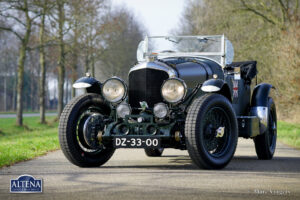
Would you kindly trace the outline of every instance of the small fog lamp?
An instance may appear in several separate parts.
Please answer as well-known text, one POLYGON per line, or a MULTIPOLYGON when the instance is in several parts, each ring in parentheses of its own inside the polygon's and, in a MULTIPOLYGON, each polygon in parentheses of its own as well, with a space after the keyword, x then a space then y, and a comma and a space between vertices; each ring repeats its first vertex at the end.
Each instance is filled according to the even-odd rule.
POLYGON ((162 103, 157 103, 159 104, 155 104, 153 110, 155 116, 159 118, 161 118, 161 119, 166 117, 168 113, 168 108, 166 104, 162 103))
POLYGON ((128 104, 124 103, 122 103, 118 105, 116 111, 117 111, 117 115, 121 118, 125 118, 126 115, 130 115, 131 113, 131 108, 128 104))

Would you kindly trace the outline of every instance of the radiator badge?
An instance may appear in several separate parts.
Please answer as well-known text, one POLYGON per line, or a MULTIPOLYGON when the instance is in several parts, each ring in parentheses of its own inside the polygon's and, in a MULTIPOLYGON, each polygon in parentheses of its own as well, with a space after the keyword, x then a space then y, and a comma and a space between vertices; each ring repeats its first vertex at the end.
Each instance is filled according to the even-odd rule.
POLYGON ((142 101, 141 103, 140 101, 140 105, 143 111, 145 111, 148 107, 148 105, 146 101, 142 101))
POLYGON ((42 179, 35 179, 33 176, 25 174, 18 177, 18 179, 11 179, 10 184, 10 192, 13 193, 41 193, 42 191, 42 179))

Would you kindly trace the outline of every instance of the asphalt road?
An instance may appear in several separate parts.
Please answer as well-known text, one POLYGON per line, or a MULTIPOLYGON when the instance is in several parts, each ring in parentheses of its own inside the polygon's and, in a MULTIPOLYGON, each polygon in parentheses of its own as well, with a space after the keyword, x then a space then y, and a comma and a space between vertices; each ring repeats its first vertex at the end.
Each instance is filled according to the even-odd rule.
MULTIPOLYGON (((23 113, 23 117, 36 117, 41 115, 38 113, 23 113)), ((0 114, 0 118, 16 118, 16 114, 0 114)), ((57 113, 47 113, 44 115, 49 116, 57 116, 57 113)))
POLYGON ((143 150, 139 150, 121 149, 117 150, 112 159, 103 166, 98 168, 80 168, 71 164, 66 160, 61 151, 52 152, 46 155, 33 160, 16 164, 12 166, 0 169, 0 199, 4 200, 11 199, 115 199, 126 200, 137 199, 141 200, 150 199, 164 200, 193 199, 300 199, 300 151, 293 149, 279 143, 274 159, 266 161, 257 160, 255 153, 253 142, 250 140, 239 140, 238 148, 234 158, 230 164, 223 170, 200 170, 192 164, 190 159, 186 151, 182 151, 170 149, 165 150, 163 156, 159 158, 152 158, 146 157, 143 150), (9 185, 10 179, 14 179, 23 174, 30 174, 37 178, 42 178, 44 183, 43 193, 39 194, 9 194, 9 185))

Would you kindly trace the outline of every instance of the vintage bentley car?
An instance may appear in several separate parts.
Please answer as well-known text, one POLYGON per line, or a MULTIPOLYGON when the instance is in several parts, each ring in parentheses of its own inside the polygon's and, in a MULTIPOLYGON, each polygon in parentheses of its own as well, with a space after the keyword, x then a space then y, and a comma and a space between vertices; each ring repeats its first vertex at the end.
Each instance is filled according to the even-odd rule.
POLYGON ((128 82, 117 77, 112 77, 102 83, 88 75, 79 79, 74 83, 73 87, 86 89, 86 93, 73 99, 66 105, 60 118, 59 129, 59 139, 62 151, 70 162, 81 167, 100 166, 110 159, 116 148, 144 148, 147 156, 161 156, 165 147, 187 150, 192 160, 198 167, 206 169, 222 169, 231 161, 236 149, 238 137, 249 138, 254 140, 256 152, 259 159, 272 159, 275 149, 277 136, 276 131, 277 124, 275 103, 271 96, 274 87, 266 83, 257 84, 256 74, 257 76, 256 61, 232 62, 234 54, 232 44, 223 34, 215 36, 163 36, 147 37, 139 44, 137 52, 137 64, 130 69, 128 76, 128 82))

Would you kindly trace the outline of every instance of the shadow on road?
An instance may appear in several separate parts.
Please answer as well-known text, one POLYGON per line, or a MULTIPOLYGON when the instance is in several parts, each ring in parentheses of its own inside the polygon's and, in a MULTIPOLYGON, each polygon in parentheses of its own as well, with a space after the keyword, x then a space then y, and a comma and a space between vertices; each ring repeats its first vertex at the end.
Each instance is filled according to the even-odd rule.
POLYGON ((235 156, 230 164, 226 169, 227 170, 242 171, 246 171, 267 172, 300 172, 300 158, 298 157, 276 157, 276 156, 271 160, 258 160, 257 157, 251 156, 235 156))
MULTIPOLYGON (((256 156, 235 156, 228 166, 224 169, 225 171, 256 172, 290 172, 292 173, 296 172, 300 172, 300 158, 296 157, 275 157, 271 160, 258 160, 256 156)), ((151 165, 153 164, 145 165, 129 165, 107 166, 103 166, 100 168, 139 168, 158 169, 165 170, 163 169, 186 170, 199 170, 199 168, 193 164, 189 156, 176 156, 170 155, 172 156, 162 156, 162 159, 167 159, 167 164, 164 163, 160 165, 159 164, 151 165)))

